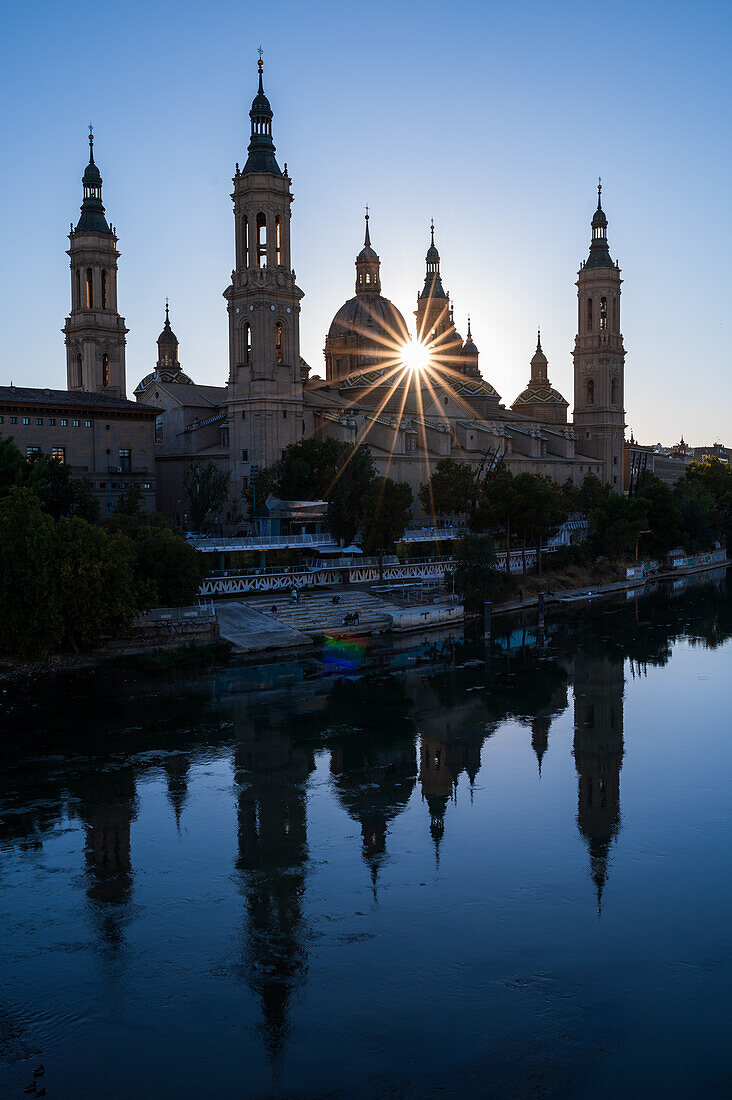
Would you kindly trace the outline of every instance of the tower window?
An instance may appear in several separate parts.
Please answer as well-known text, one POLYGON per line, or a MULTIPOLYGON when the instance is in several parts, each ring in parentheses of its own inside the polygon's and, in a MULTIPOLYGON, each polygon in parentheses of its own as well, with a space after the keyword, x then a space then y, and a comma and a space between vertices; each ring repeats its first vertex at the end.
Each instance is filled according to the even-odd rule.
POLYGON ((101 275, 101 304, 103 309, 108 308, 107 274, 106 270, 102 270, 101 275))
POLYGON ((109 387, 110 383, 110 369, 109 356, 105 353, 102 357, 102 381, 103 387, 109 387))
POLYGON ((267 234, 266 217, 264 213, 260 212, 257 215, 256 227, 257 225, 257 266, 264 269, 267 265, 267 234))
POLYGON ((242 218, 242 234, 241 243, 244 262, 245 267, 249 267, 250 261, 250 255, 248 229, 248 219, 246 215, 242 218))
POLYGON ((88 267, 86 274, 86 307, 90 309, 93 308, 93 276, 92 269, 88 267))
POLYGON ((607 331, 607 298, 602 296, 600 306, 600 331, 607 331))
POLYGON ((594 405, 595 401, 595 385, 594 380, 591 379, 587 381, 586 392, 586 403, 589 405, 594 405))
POLYGON ((619 329, 618 302, 617 296, 613 300, 613 328, 616 333, 619 329))
POLYGON ((283 363, 284 359, 283 350, 283 326, 281 322, 277 322, 275 329, 275 350, 276 362, 279 364, 283 363))
POLYGON ((276 266, 281 266, 283 262, 282 257, 282 245, 281 222, 280 216, 278 214, 275 218, 275 240, 276 262, 276 266))
POLYGON ((250 323, 245 323, 243 327, 243 348, 245 361, 247 364, 251 363, 252 353, 252 335, 250 323))
POLYGON ((592 298, 588 298, 587 303, 587 326, 588 330, 591 330, 593 325, 593 303, 592 298))
POLYGON ((81 354, 77 354, 75 361, 75 376, 73 382, 74 386, 78 388, 82 388, 82 358, 81 354))
POLYGON ((75 280, 76 293, 75 298, 75 304, 76 308, 82 308, 81 285, 80 272, 77 268, 75 280))

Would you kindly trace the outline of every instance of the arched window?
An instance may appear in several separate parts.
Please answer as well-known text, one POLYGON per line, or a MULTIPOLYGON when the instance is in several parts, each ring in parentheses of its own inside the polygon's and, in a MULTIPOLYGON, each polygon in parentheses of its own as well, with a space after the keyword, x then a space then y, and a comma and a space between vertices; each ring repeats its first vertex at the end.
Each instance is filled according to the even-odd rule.
POLYGON ((613 405, 617 404, 617 381, 614 377, 611 381, 611 402, 613 405))
POLYGON ((275 329, 275 349, 276 361, 279 365, 284 362, 283 345, 283 326, 281 322, 277 322, 275 329))
POLYGON ((75 304, 76 308, 78 309, 82 308, 81 283, 80 272, 77 268, 76 274, 75 285, 76 289, 75 304))
POLYGON ((103 309, 108 308, 107 274, 106 270, 102 270, 101 275, 101 305, 103 309))
POLYGON ((371 274, 367 272, 365 275, 365 280, 366 284, 370 284, 371 282, 371 274))
POLYGON ((594 405, 595 399, 595 385, 594 380, 590 379, 587 382, 586 391, 587 399, 586 403, 589 405, 594 405))
POLYGON ((75 370, 74 385, 78 388, 82 388, 82 358, 81 354, 77 354, 75 362, 75 370))
POLYGON ((242 228, 241 226, 242 237, 241 241, 242 253, 245 267, 250 267, 250 255, 248 229, 248 217, 245 215, 242 220, 242 228))
POLYGON ((587 298, 587 326, 588 330, 591 330, 593 325, 593 305, 592 298, 587 298))
POLYGON ((103 387, 109 387, 110 383, 110 367, 108 354, 103 354, 102 359, 102 381, 103 387))
POLYGON ((252 335, 250 323, 245 323, 243 327, 243 343, 244 359, 247 364, 251 363, 252 355, 252 335))
POLYGON ((607 331, 607 298, 603 296, 601 299, 600 308, 600 331, 607 331))
POLYGON ((276 263, 277 266, 281 266, 283 262, 282 257, 282 247, 281 220, 279 214, 275 218, 275 241, 276 263))
POLYGON ((261 212, 257 214, 257 266, 264 269, 267 265, 267 236, 266 215, 261 212))
POLYGON ((88 267, 86 274, 86 307, 90 309, 93 308, 93 276, 92 269, 88 267))

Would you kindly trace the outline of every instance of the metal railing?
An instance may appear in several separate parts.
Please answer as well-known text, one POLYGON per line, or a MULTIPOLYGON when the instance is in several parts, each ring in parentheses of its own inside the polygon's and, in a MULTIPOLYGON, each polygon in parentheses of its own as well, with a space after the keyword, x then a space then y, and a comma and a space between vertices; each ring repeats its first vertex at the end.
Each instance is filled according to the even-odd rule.
POLYGON ((326 547, 337 547, 338 544, 331 534, 309 534, 251 536, 201 536, 189 535, 188 540, 196 549, 203 552, 260 550, 283 548, 299 548, 319 546, 326 547))

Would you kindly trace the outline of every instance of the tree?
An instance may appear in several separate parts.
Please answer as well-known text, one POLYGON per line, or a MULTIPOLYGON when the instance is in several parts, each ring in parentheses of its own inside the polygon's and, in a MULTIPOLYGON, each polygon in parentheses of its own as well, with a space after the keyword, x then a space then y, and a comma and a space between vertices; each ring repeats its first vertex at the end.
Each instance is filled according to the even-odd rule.
POLYGON ((376 475, 373 461, 369 448, 363 445, 340 445, 345 447, 343 458, 334 486, 330 492, 327 519, 328 528, 335 538, 345 544, 351 542, 365 517, 365 502, 368 491, 376 475))
POLYGON ((527 537, 531 538, 535 545, 537 553, 537 569, 540 574, 542 570, 541 542, 566 519, 567 511, 563 505, 561 491, 549 478, 527 472, 519 474, 514 480, 513 487, 516 504, 515 521, 522 534, 523 569, 526 573, 526 558, 525 554, 527 537))
POLYGON ((477 493, 475 476, 472 467, 467 463, 460 462, 445 457, 438 462, 427 484, 422 486, 419 492, 419 499, 424 511, 431 516, 444 516, 468 513, 474 505, 477 493))
POLYGON ((135 560, 135 576, 139 591, 143 591, 142 585, 152 585, 148 605, 175 606, 185 606, 195 602, 206 571, 203 554, 198 553, 182 536, 168 527, 143 524, 139 528, 134 540, 135 560))
POLYGON ((486 475, 470 519, 471 529, 478 532, 499 528, 503 530, 506 553, 505 571, 510 575, 510 560, 511 532, 518 514, 518 501, 514 486, 514 479, 510 470, 501 462, 497 467, 486 475))
POLYGON ((20 659, 46 655, 56 647, 62 635, 62 620, 59 608, 56 569, 56 535, 54 521, 43 510, 37 497, 29 489, 14 487, 0 501, 0 651, 13 658, 20 659))
POLYGON ((78 518, 61 518, 56 527, 56 576, 59 608, 62 620, 62 642, 77 650, 93 646, 103 635, 128 627, 138 610, 144 609, 135 581, 135 551, 131 540, 122 534, 109 532, 78 518))
POLYGON ((454 577, 455 589, 461 596, 466 607, 473 611, 479 610, 485 600, 492 598, 501 586, 501 575, 496 565, 497 560, 493 541, 489 536, 470 533, 457 540, 455 548, 455 570, 454 577))
MULTIPOLYGON (((276 492, 282 500, 325 500, 332 491, 339 473, 352 446, 333 439, 320 440, 310 437, 289 445, 285 450, 281 459, 275 467, 277 481, 276 492)), ((258 499, 261 494, 257 488, 258 499)))
POLYGON ((13 488, 21 485, 24 477, 27 466, 26 460, 14 442, 13 437, 0 437, 0 496, 4 495, 13 488))
POLYGON ((396 542, 400 539, 408 525, 413 504, 413 494, 409 485, 403 482, 398 483, 387 477, 376 477, 369 487, 364 498, 362 547, 367 554, 373 554, 381 550, 393 550, 396 542))
POLYGON ((230 476, 229 472, 221 469, 213 461, 207 463, 195 462, 186 468, 183 479, 183 489, 189 500, 191 521, 194 530, 200 531, 211 511, 217 510, 226 501, 230 476))
POLYGON ((246 489, 241 492, 246 502, 248 518, 253 520, 255 512, 255 503, 257 507, 264 502, 271 493, 277 494, 279 490, 277 467, 267 467, 252 473, 246 489))

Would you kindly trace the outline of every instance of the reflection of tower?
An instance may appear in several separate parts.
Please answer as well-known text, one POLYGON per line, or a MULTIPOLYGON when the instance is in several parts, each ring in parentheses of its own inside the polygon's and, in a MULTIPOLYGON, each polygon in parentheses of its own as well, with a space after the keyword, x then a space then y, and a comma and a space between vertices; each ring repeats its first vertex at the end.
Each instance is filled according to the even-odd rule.
POLYGON ((607 876, 609 848, 620 826, 620 771, 624 754, 623 733, 623 708, 624 680, 623 665, 606 657, 594 658, 577 655, 574 660, 574 684, 575 718, 574 753, 579 780, 578 811, 578 827, 588 843, 591 862, 591 873, 597 889, 598 913, 601 909, 602 895, 607 876))
POLYGON ((455 799, 458 780, 462 771, 466 771, 472 786, 480 767, 481 748, 487 732, 482 726, 477 733, 472 730, 462 733, 447 733, 440 736, 428 734, 422 736, 420 747, 420 766, 419 779, 423 796, 426 800, 430 816, 430 832, 434 841, 438 860, 440 842, 444 833, 444 818, 448 802, 455 799))
POLYGON ((136 815, 136 790, 134 773, 130 767, 114 770, 102 770, 81 775, 75 782, 73 792, 79 800, 78 812, 85 825, 85 854, 87 878, 87 897, 98 920, 100 935, 110 947, 119 947, 123 941, 123 927, 126 916, 126 909, 131 897, 133 879, 130 842, 131 824, 136 815))
POLYGON ((288 734, 268 728, 258 728, 255 732, 247 731, 247 740, 238 743, 235 758, 238 786, 238 868, 242 873, 248 916, 246 959, 250 987, 260 998, 263 1009, 266 1045, 273 1059, 280 1055, 287 1035, 290 997, 307 963, 304 944, 303 903, 306 864, 308 856, 306 826, 306 782, 314 767, 312 750, 296 747, 288 734))
POLYGON ((532 736, 531 742, 538 761, 539 774, 541 774, 542 764, 543 758, 548 748, 548 737, 552 719, 550 715, 546 715, 540 714, 535 716, 532 720, 531 724, 532 736))
POLYGON ((386 850, 386 837, 390 824, 406 806, 414 788, 416 773, 414 736, 405 736, 402 730, 395 732, 389 727, 392 732, 361 730, 357 733, 350 732, 333 749, 331 755, 331 771, 340 800, 351 818, 361 825, 363 858, 371 870, 372 880, 375 890, 378 871, 386 850))
POLYGON ((178 828, 180 828, 180 817, 186 801, 188 788, 189 761, 185 753, 172 753, 166 757, 163 767, 166 778, 168 797, 174 812, 178 828))

